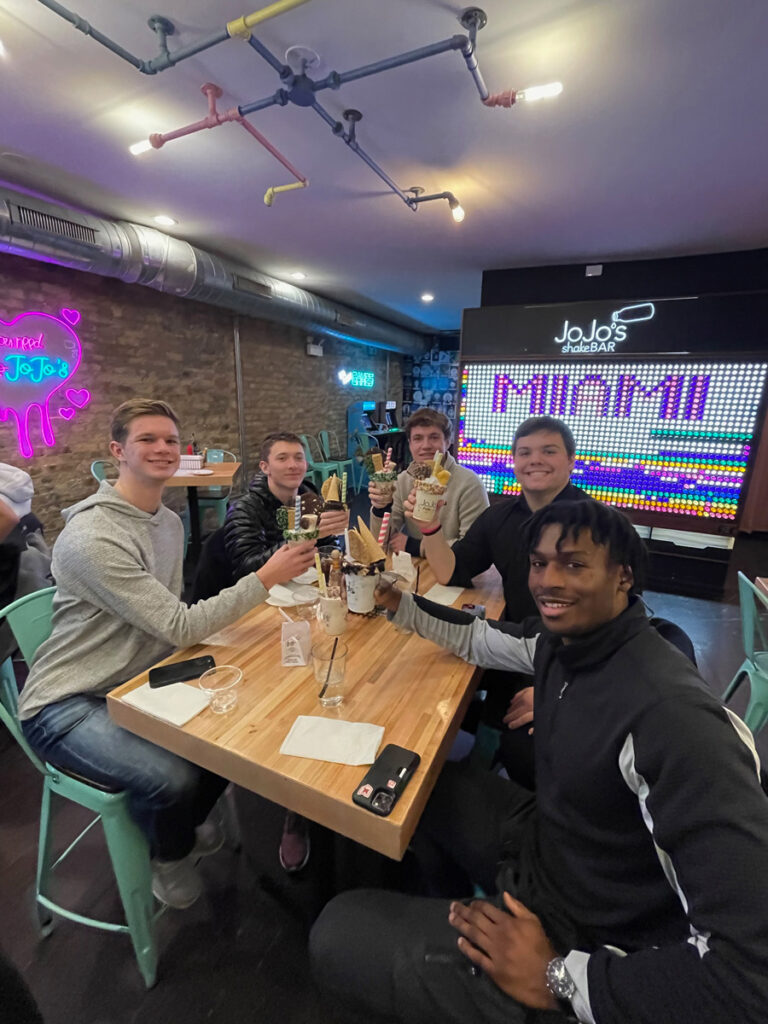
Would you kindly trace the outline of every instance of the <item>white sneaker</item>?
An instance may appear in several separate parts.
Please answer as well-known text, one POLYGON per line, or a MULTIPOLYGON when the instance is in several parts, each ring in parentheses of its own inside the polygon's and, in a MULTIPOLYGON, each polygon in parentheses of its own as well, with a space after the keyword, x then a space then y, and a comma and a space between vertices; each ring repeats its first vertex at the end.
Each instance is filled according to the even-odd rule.
POLYGON ((202 893, 203 885, 192 860, 190 855, 180 860, 172 861, 151 860, 152 876, 152 891, 156 898, 168 906, 178 909, 186 909, 192 905, 202 893))
POLYGON ((216 853, 223 846, 225 839, 223 827, 213 811, 208 819, 195 829, 196 841, 190 855, 193 860, 216 853))

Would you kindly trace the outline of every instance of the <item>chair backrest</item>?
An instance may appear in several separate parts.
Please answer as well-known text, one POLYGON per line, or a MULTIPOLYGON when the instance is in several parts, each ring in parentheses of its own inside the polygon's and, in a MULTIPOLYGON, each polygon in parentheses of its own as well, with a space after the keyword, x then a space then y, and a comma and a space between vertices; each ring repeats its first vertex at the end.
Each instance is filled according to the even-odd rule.
POLYGON ((0 619, 6 618, 25 660, 29 666, 40 644, 50 636, 51 628, 53 597, 56 591, 56 587, 50 587, 22 597, 0 610, 0 619))
POLYGON ((745 654, 753 662, 756 653, 768 651, 768 631, 765 619, 761 614, 768 612, 768 596, 764 595, 743 573, 738 572, 738 581, 742 632, 745 654))
POLYGON ((237 456, 233 453, 229 451, 221 449, 209 448, 206 453, 206 461, 212 463, 217 463, 230 461, 234 462, 237 461, 237 456))
POLYGON ((308 465, 311 468, 325 461, 322 454, 318 440, 310 434, 300 434, 299 436, 303 444, 308 465))
POLYGON ((0 719, 6 726, 12 735, 38 770, 47 775, 45 766, 28 745, 21 728, 18 718, 18 692, 11 658, 7 657, 0 665, 0 719))
POLYGON ((96 460, 91 463, 90 470, 93 477, 99 482, 107 479, 107 471, 112 470, 116 478, 117 472, 114 463, 108 460, 96 460))
POLYGON ((327 461, 332 460, 332 451, 330 433, 328 430, 320 430, 317 436, 323 459, 327 461))

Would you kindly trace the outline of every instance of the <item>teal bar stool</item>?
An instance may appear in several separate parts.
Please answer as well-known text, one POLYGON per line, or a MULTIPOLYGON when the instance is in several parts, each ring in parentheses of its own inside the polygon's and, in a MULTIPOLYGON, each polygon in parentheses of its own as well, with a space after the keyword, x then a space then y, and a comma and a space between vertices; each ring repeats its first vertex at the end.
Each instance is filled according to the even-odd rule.
POLYGON ((743 642, 746 657, 720 699, 725 703, 731 698, 745 678, 749 680, 750 696, 744 719, 745 723, 755 735, 763 728, 768 720, 768 634, 765 621, 759 616, 768 614, 768 599, 743 573, 738 572, 738 582, 743 642))
MULTIPOLYGON (((46 937, 53 929, 53 915, 106 931, 130 935, 140 971, 147 987, 155 985, 158 957, 156 934, 156 920, 162 908, 158 910, 152 893, 149 844, 129 813, 126 793, 109 790, 40 760, 27 744, 18 719, 17 699, 18 695, 11 659, 7 658, 0 666, 0 718, 44 779, 40 822, 35 893, 42 933, 46 937), (93 826, 100 822, 102 826, 125 915, 125 924, 118 924, 95 919, 61 906, 50 897, 53 871, 72 851, 93 826), (53 811, 52 798, 56 794, 92 811, 96 816, 60 856, 55 857, 53 846, 53 811)), ((0 611, 0 619, 7 618, 25 661, 30 664, 39 645, 50 635, 54 587, 23 597, 0 611)))
POLYGON ((324 459, 329 462, 335 462, 338 468, 337 475, 341 478, 346 471, 351 488, 357 490, 358 486, 355 471, 357 465, 356 460, 341 455, 337 436, 335 432, 321 429, 318 433, 318 442, 324 459))
POLYGON ((303 445, 308 468, 306 476, 311 477, 314 485, 319 491, 324 481, 333 474, 338 475, 336 462, 324 461, 318 440, 311 435, 305 434, 299 435, 303 445))
MULTIPOLYGON (((212 487, 198 490, 198 506, 203 517, 206 510, 211 508, 216 511, 217 527, 222 527, 225 522, 228 503, 233 487, 212 487)), ((221 449, 208 449, 206 455, 206 462, 213 463, 219 463, 227 461, 236 462, 237 458, 234 453, 221 449)))

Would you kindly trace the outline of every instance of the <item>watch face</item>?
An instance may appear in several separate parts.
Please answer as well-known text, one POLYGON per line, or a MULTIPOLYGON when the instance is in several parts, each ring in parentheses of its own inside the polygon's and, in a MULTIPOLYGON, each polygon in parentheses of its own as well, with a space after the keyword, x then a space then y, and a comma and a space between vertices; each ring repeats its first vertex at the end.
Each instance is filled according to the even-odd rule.
POLYGON ((575 984, 568 971, 563 958, 557 957, 552 960, 548 965, 546 971, 546 980, 547 986, 552 993, 557 999, 566 1000, 570 1000, 576 990, 575 984))

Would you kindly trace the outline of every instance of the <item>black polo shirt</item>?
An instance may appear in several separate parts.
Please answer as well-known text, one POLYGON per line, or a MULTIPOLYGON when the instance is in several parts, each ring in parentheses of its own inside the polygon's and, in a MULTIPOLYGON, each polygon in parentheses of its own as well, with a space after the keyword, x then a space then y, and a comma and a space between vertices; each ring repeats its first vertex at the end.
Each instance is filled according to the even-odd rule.
MULTIPOLYGON (((506 605, 503 616, 507 621, 518 622, 529 616, 538 616, 538 610, 528 588, 529 557, 523 543, 523 524, 533 515, 524 495, 520 495, 493 504, 478 517, 465 536, 452 546, 457 563, 449 584, 467 587, 471 585, 472 578, 494 565, 502 577, 506 605)), ((586 492, 569 482, 552 501, 592 500, 586 492)))

